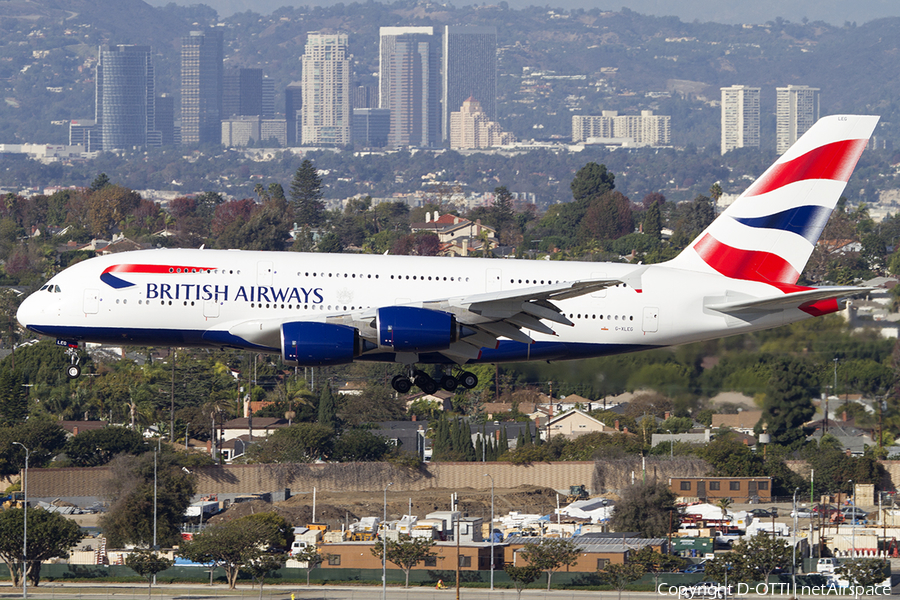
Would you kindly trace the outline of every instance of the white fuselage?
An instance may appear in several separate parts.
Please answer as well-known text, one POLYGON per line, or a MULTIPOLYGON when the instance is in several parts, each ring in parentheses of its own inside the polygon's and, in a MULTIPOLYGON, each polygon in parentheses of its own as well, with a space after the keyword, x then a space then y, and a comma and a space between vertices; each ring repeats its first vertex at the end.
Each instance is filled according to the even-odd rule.
MULTIPOLYGON (((626 277, 636 266, 627 264, 515 260, 180 249, 166 249, 123 253, 94 258, 64 270, 22 303, 17 319, 32 331, 66 340, 145 345, 240 347, 279 352, 277 344, 261 344, 227 332, 241 331, 242 322, 265 320, 316 320, 388 306, 415 305, 430 301, 579 280, 626 277)), ((771 296, 774 289, 767 284, 671 268, 664 265, 650 265, 640 278, 640 290, 622 284, 578 297, 554 302, 575 325, 550 324, 557 335, 530 332, 535 344, 501 340, 496 349, 485 348, 480 358, 468 362, 498 362, 584 358, 703 340, 776 326, 810 317, 805 311, 790 309, 757 314, 752 320, 726 315, 704 307, 731 299, 771 296)), ((358 360, 394 360, 392 353, 379 349, 366 352, 358 360)), ((449 362, 441 356, 422 356, 420 362, 449 362)))

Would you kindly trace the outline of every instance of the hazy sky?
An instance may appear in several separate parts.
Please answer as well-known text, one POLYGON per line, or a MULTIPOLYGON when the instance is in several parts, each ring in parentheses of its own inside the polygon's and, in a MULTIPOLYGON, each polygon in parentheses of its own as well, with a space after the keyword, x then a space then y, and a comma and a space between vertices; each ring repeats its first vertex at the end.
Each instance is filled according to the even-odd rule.
MULTIPOLYGON (((624 6, 639 13, 661 16, 677 16, 683 21, 713 21, 723 23, 764 23, 780 17, 790 21, 800 22, 804 17, 812 21, 823 21, 835 25, 851 22, 861 24, 881 17, 900 16, 900 3, 896 0, 756 0, 605 0, 506 0, 511 7, 520 8, 532 5, 567 8, 599 8, 618 11, 624 6)), ((348 5, 354 0, 176 0, 178 4, 205 4, 215 9, 222 17, 248 10, 267 15, 281 6, 322 5, 326 6, 342 1, 348 5)), ((173 0, 146 0, 152 5, 161 7, 173 0)), ((467 0, 452 0, 452 4, 460 6, 480 3, 467 0)), ((488 0, 486 4, 497 4, 501 0, 488 0)))

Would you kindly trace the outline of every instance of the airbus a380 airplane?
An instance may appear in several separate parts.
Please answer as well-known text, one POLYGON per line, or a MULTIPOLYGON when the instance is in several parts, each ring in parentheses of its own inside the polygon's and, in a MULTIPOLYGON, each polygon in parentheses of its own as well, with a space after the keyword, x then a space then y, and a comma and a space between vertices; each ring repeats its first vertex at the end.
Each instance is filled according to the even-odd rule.
POLYGON ((408 376, 396 376, 391 385, 404 394, 415 384, 426 392, 475 386, 478 380, 462 365, 537 360, 552 361, 600 356, 703 340, 769 328, 837 311, 843 299, 864 290, 854 287, 808 287, 795 285, 879 118, 870 116, 832 116, 821 119, 673 261, 654 265, 273 252, 172 249, 137 251, 93 258, 64 270, 23 302, 16 316, 22 325, 68 346, 72 359, 69 375, 76 378, 80 371, 74 350, 80 341, 118 344, 227 347, 281 354, 287 363, 304 366, 333 365, 360 360, 397 362, 408 366, 408 376), (459 366, 436 381, 414 367, 418 362, 459 366))

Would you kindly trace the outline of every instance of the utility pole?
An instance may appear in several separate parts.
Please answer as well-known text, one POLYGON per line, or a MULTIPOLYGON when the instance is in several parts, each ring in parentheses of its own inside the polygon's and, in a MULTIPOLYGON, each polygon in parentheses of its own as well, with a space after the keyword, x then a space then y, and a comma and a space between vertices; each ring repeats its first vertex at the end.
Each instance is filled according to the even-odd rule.
POLYGON ((172 365, 171 372, 170 402, 170 443, 174 444, 174 394, 175 372, 175 364, 176 356, 174 349, 170 348, 170 357, 172 365))

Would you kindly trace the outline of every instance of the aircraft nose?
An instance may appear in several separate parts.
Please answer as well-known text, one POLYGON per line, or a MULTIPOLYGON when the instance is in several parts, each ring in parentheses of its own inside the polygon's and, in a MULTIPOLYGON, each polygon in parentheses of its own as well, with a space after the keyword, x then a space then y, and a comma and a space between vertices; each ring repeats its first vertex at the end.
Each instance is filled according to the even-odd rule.
POLYGON ((33 325, 37 323, 37 319, 40 314, 39 304, 33 293, 27 297, 20 305, 17 311, 16 316, 17 320, 22 326, 27 328, 29 325, 33 325))

